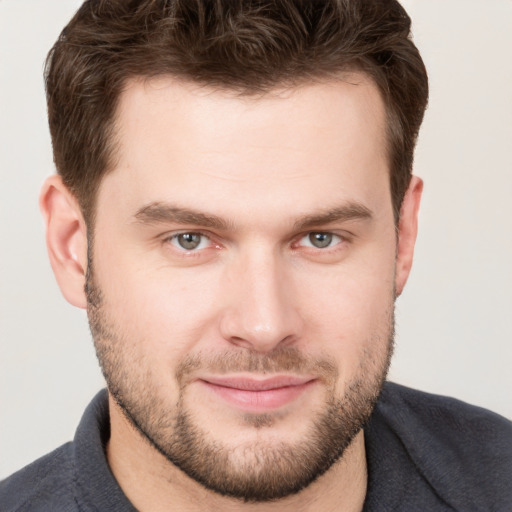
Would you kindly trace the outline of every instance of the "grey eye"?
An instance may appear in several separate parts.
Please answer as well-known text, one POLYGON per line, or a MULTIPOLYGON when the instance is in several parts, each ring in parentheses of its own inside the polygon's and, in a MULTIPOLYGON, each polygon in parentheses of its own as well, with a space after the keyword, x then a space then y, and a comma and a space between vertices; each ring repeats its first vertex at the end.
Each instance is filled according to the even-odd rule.
POLYGON ((333 234, 329 233, 317 232, 313 232, 308 235, 309 241, 313 247, 320 248, 324 248, 330 246, 333 240, 333 234))
POLYGON ((193 250, 198 248, 201 244, 203 235, 196 233, 181 233, 183 234, 176 235, 175 239, 178 246, 183 249, 188 250, 193 250))

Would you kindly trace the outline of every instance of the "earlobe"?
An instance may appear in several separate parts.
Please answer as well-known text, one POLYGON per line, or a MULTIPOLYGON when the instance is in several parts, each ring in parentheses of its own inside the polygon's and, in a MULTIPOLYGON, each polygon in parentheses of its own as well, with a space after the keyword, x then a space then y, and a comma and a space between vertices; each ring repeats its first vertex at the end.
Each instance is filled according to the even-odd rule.
POLYGON ((417 234, 418 216, 419 209, 423 187, 423 182, 419 177, 413 176, 404 198, 401 209, 401 213, 398 228, 398 237, 396 267, 396 275, 395 279, 396 295, 399 296, 402 292, 408 278, 412 265, 415 243, 417 234))
POLYGON ((45 181, 40 194, 40 207, 46 230, 46 244, 51 265, 61 291, 68 302, 75 306, 86 309, 87 304, 84 289, 87 266, 87 229, 78 202, 65 185, 59 175, 52 175, 45 181))

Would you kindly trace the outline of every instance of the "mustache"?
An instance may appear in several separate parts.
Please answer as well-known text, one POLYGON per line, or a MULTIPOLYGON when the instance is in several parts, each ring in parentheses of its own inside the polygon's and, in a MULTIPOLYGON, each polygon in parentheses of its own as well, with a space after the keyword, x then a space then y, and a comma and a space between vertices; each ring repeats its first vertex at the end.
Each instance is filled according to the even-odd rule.
POLYGON ((200 354, 187 356, 177 367, 176 376, 178 382, 181 386, 192 379, 194 375, 202 371, 220 375, 239 372, 250 373, 256 373, 262 375, 283 373, 306 374, 311 374, 330 383, 335 382, 338 376, 338 369, 334 362, 328 358, 313 358, 305 354, 295 347, 278 347, 271 352, 263 354, 254 352, 244 349, 224 351, 213 355, 200 354))

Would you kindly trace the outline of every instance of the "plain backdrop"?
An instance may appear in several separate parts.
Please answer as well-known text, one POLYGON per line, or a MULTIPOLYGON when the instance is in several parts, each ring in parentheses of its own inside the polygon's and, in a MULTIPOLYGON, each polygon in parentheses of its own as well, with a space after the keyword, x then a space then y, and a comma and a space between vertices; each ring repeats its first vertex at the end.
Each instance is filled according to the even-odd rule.
MULTIPOLYGON (((414 172, 426 180, 415 263, 409 283, 397 306, 397 349, 391 373, 392 380, 428 391, 449 395, 489 408, 512 419, 512 0, 403 0, 412 18, 414 37, 429 70, 431 89, 430 104, 419 140, 414 172)), ((48 264, 37 200, 42 179, 54 171, 46 119, 42 74, 44 57, 65 24, 80 4, 79 0, 0 0, 0 423, 0 479, 71 438, 85 406, 103 384, 90 339, 85 313, 68 305, 61 296, 48 264)))

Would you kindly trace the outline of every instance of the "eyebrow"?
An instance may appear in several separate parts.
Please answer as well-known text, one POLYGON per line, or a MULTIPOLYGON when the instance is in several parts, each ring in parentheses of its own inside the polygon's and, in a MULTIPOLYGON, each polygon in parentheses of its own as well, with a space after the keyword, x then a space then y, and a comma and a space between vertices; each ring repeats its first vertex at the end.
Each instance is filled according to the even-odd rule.
POLYGON ((134 216, 137 221, 144 224, 170 223, 199 225, 206 228, 221 230, 229 230, 232 226, 232 224, 215 215, 179 207, 174 205, 160 202, 153 202, 139 209, 134 216))
MULTIPOLYGON (((142 207, 136 212, 134 216, 137 222, 144 224, 170 223, 198 225, 207 228, 226 231, 234 229, 234 223, 212 214, 184 208, 171 204, 159 202, 152 202, 142 207)), ((368 220, 372 219, 373 215, 370 209, 360 203, 352 202, 345 205, 337 207, 302 217, 295 222, 293 228, 295 231, 299 231, 328 224, 335 222, 341 222, 355 220, 368 220)))
POLYGON ((306 216, 298 220, 294 224, 294 230, 299 231, 336 222, 342 222, 356 220, 371 220, 373 217, 371 210, 361 203, 356 202, 352 202, 345 205, 325 210, 325 211, 306 216))

